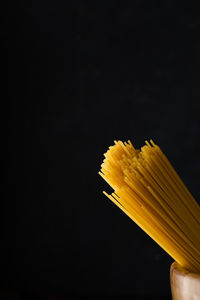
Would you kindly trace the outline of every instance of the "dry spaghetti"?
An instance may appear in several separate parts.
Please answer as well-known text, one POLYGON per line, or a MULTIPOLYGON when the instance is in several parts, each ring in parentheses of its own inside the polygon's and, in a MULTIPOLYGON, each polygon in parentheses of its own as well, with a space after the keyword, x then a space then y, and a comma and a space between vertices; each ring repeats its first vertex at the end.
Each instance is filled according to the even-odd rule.
POLYGON ((193 272, 200 272, 200 207, 197 203, 159 147, 152 140, 139 150, 135 149, 130 141, 124 143, 120 141, 115 141, 115 145, 110 147, 108 151, 104 154, 105 158, 103 162, 100 174, 109 184, 115 191, 109 196, 105 191, 104 194, 110 199, 150 236, 176 261, 182 266, 193 272))

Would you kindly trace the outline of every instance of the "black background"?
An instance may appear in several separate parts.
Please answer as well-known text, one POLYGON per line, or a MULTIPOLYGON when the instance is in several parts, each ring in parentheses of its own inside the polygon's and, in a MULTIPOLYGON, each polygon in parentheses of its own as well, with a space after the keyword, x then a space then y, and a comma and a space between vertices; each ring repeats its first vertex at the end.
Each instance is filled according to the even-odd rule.
POLYGON ((5 177, 8 184, 3 203, 3 236, 1 246, 1 298, 18 299, 116 299, 170 299, 169 269, 173 260, 135 224, 102 194, 102 190, 111 191, 98 174, 103 158, 103 154, 115 139, 131 140, 136 147, 141 147, 146 139, 153 138, 161 147, 198 201, 199 195, 200 105, 199 101, 200 59, 200 17, 198 8, 167 1, 99 1, 76 2, 35 0, 31 2, 10 3, 6 12, 2 35, 8 81, 6 93, 9 97, 6 121, 2 126, 3 132, 7 130, 6 139, 8 159, 2 157, 6 167, 5 177))

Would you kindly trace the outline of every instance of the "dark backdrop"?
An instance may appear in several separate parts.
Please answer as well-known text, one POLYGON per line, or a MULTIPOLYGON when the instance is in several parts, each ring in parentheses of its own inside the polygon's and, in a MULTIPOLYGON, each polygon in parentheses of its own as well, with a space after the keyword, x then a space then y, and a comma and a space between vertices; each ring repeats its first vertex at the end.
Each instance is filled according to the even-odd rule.
POLYGON ((9 97, 7 122, 3 124, 2 131, 8 130, 8 159, 2 157, 5 164, 7 184, 3 205, 3 237, 1 245, 1 292, 17 298, 30 299, 54 295, 57 300, 61 294, 65 298, 77 296, 82 299, 113 299, 116 295, 133 299, 170 299, 169 270, 172 259, 136 225, 102 194, 102 190, 111 191, 98 174, 103 158, 103 154, 115 139, 131 139, 136 147, 142 146, 145 139, 153 138, 167 155, 195 197, 199 200, 200 157, 200 116, 199 90, 200 70, 200 24, 199 9, 182 4, 178 6, 172 1, 100 1, 74 2, 69 5, 66 1, 32 1, 9 4, 2 33, 8 72, 8 87, 6 91, 9 97))

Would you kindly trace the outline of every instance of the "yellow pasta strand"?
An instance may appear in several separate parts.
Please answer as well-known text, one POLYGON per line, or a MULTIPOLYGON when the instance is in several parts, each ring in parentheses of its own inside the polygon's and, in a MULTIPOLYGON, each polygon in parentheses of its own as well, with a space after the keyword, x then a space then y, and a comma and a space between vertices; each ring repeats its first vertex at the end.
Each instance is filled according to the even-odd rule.
POLYGON ((123 211, 154 240, 176 261, 183 267, 192 272, 200 273, 200 207, 191 194, 167 158, 158 146, 152 140, 146 141, 146 145, 141 148, 141 150, 135 149, 130 140, 128 142, 114 141, 114 145, 109 147, 109 150, 104 154, 105 158, 102 165, 99 173, 108 184, 113 188, 114 192, 109 196, 105 191, 104 194, 123 211))

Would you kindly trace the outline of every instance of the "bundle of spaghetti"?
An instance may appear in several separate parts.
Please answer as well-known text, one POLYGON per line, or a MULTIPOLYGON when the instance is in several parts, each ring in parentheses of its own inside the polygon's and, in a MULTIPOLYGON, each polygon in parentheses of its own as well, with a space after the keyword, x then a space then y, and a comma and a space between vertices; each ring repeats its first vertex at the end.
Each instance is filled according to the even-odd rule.
POLYGON ((118 206, 123 211, 153 239, 180 265, 192 272, 200 273, 200 207, 191 194, 167 158, 161 150, 151 139, 149 144, 146 140, 146 145, 141 148, 141 150, 135 149, 130 141, 124 143, 121 141, 115 141, 115 145, 109 147, 109 150, 104 154, 105 158, 102 165, 99 173, 109 185, 113 188, 114 192, 110 195, 105 192, 103 193, 118 206))

